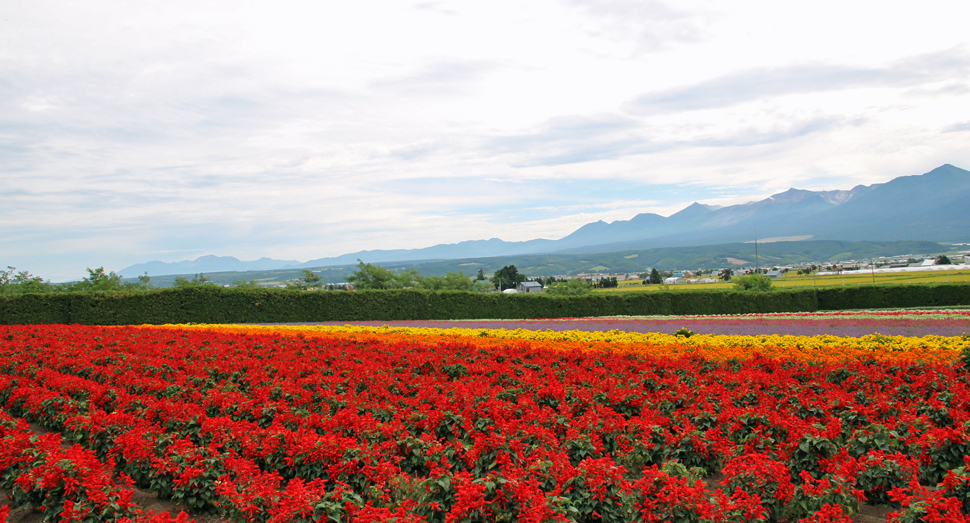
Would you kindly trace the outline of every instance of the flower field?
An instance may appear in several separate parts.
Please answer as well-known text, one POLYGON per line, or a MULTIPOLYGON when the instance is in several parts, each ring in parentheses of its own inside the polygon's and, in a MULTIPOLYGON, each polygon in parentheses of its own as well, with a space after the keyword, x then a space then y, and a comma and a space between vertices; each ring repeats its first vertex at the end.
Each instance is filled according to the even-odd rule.
MULTIPOLYGON (((683 327, 700 334, 739 335, 747 336, 769 334, 804 336, 831 335, 845 337, 858 337, 870 334, 880 334, 894 336, 921 337, 929 335, 949 337, 970 333, 970 310, 942 310, 935 311, 824 312, 820 313, 791 313, 703 316, 664 316, 507 320, 394 321, 390 322, 374 321, 352 323, 361 326, 378 326, 452 328, 518 329, 563 331, 568 330, 597 331, 652 332, 672 334, 683 327)), ((318 325, 345 325, 341 322, 327 322, 318 325)))
MULTIPOLYGON (((527 328, 528 322, 436 328, 429 324, 326 326, 0 326, 0 490, 0 516, 20 507, 33 506, 46 521, 184 521, 202 518, 244 522, 297 522, 630 521, 721 522, 768 521, 847 522, 866 504, 891 504, 890 522, 970 522, 970 380, 965 366, 970 336, 933 334, 920 337, 870 333, 857 337, 762 331, 753 336, 622 330, 623 319, 561 321, 573 329, 527 328), (150 490, 189 509, 192 515, 153 514, 131 501, 135 489, 150 490)), ((967 315, 924 318, 967 325, 967 315)), ((763 316, 739 321, 765 325, 785 317, 763 316)), ((705 318, 677 318, 685 326, 703 325, 705 318)), ((884 321, 849 317, 842 321, 884 321)))

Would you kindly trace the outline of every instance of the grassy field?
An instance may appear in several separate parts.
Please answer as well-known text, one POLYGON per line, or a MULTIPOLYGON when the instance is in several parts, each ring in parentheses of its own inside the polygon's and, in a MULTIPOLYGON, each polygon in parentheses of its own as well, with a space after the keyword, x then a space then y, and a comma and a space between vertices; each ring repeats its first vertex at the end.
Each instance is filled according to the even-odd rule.
MULTIPOLYGON (((842 275, 828 276, 796 275, 792 273, 772 282, 773 287, 835 286, 852 285, 891 284, 944 283, 948 282, 957 283, 970 283, 970 271, 932 271, 873 274, 863 271, 853 271, 842 275)), ((733 289, 733 283, 729 282, 707 284, 683 284, 666 286, 670 291, 688 291, 722 289, 733 289)), ((631 284, 611 289, 598 289, 593 292, 645 292, 663 290, 664 286, 658 285, 631 284)))

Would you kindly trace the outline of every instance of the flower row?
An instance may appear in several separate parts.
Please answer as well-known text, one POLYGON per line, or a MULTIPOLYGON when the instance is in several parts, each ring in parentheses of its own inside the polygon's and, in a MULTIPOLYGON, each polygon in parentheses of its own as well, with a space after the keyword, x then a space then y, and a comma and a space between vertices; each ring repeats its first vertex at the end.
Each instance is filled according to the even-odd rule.
MULTIPOLYGON (((43 512, 45 521, 117 521, 123 523, 175 523, 187 521, 185 516, 174 519, 167 514, 144 513, 132 501, 132 490, 126 476, 121 475, 115 480, 111 466, 100 461, 92 451, 77 445, 64 448, 60 436, 52 433, 38 436, 32 433, 24 420, 17 420, 0 410, 0 469, 3 473, 0 484, 11 492, 11 500, 14 505, 26 505, 43 512)), ((6 521, 10 507, 0 502, 0 520, 6 521)))
MULTIPOLYGON (((892 311, 820 313, 784 313, 706 316, 662 316, 575 318, 518 320, 469 320, 401 321, 386 322, 390 327, 427 327, 447 329, 457 327, 469 329, 544 330, 622 331, 636 333, 650 333, 655 332, 671 334, 682 328, 705 334, 760 335, 770 334, 803 336, 832 335, 844 337, 858 337, 877 333, 896 336, 961 336, 970 331, 970 311, 960 310, 942 311, 892 311)), ((385 322, 375 321, 352 322, 356 325, 383 326, 385 322)), ((339 322, 328 322, 320 325, 344 325, 339 322)))
MULTIPOLYGON (((885 363, 865 358, 830 361, 779 357, 707 358, 699 351, 681 350, 678 358, 652 356, 647 351, 609 350, 610 342, 546 340, 351 330, 156 327, 0 326, 0 404, 17 418, 42 425, 76 445, 56 463, 79 463, 98 473, 76 480, 89 492, 103 492, 110 500, 123 478, 200 512, 211 511, 241 521, 706 521, 847 521, 862 503, 895 502, 898 521, 969 521, 970 384, 963 366, 901 359, 885 363)), ((19 449, 2 466, 4 481, 20 481, 33 441, 20 423, 2 435, 2 446, 19 449)), ((64 506, 63 497, 22 501, 37 506, 64 506)))
POLYGON ((346 335, 377 336, 387 340, 403 341, 419 339, 432 343, 448 343, 455 340, 474 345, 489 346, 499 340, 528 341, 533 347, 550 350, 585 350, 662 357, 679 357, 697 355, 716 360, 745 359, 757 355, 779 358, 792 358, 808 361, 839 361, 852 360, 911 361, 949 363, 961 357, 962 351, 970 345, 970 337, 963 336, 953 337, 928 336, 920 337, 870 335, 854 338, 827 335, 817 336, 795 336, 767 335, 753 336, 696 334, 688 330, 681 335, 675 334, 572 330, 566 331, 545 331, 525 329, 478 329, 347 325, 343 326, 257 326, 225 325, 185 326, 178 328, 212 330, 230 333, 275 333, 299 336, 323 336, 346 335))

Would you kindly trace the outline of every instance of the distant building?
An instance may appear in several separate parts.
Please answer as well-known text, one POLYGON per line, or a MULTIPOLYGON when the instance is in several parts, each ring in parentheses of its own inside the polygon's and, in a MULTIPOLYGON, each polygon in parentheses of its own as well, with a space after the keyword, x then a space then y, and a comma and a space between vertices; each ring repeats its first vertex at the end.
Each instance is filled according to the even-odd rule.
POLYGON ((770 278, 775 279, 784 277, 782 271, 775 269, 772 270, 770 270, 764 275, 770 278))
POLYGON ((540 283, 532 281, 520 282, 516 287, 516 291, 519 293, 533 293, 540 292, 544 289, 540 283))

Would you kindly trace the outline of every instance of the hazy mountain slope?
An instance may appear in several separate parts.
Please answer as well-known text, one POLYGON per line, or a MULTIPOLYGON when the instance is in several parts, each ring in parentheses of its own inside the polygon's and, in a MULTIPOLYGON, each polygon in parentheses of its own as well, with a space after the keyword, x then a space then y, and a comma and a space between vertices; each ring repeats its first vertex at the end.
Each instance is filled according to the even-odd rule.
POLYGON ((810 237, 815 240, 870 241, 910 240, 931 241, 970 241, 970 172, 948 164, 921 175, 900 177, 886 183, 855 187, 849 190, 814 191, 791 189, 763 200, 725 207, 717 207, 695 203, 668 217, 650 213, 639 214, 628 220, 589 223, 559 240, 540 239, 521 242, 506 242, 496 238, 438 245, 420 249, 370 250, 301 262, 264 259, 243 263, 232 257, 205 256, 196 260, 173 263, 153 262, 126 267, 120 273, 132 277, 147 271, 151 275, 351 265, 360 259, 368 263, 377 263, 445 260, 555 253, 607 252, 625 250, 713 245, 775 237, 810 237))
MULTIPOLYGON (((574 275, 586 272, 640 273, 652 266, 661 270, 734 267, 732 260, 742 260, 754 267, 756 255, 754 243, 732 243, 705 246, 656 248, 652 249, 615 251, 599 253, 563 253, 432 261, 401 264, 401 268, 416 269, 421 275, 443 275, 448 272, 463 271, 471 276, 481 269, 488 275, 511 263, 523 273, 529 275, 574 275)), ((940 245, 932 242, 860 242, 838 241, 799 241, 762 244, 758 245, 758 256, 761 267, 787 264, 858 259, 905 254, 931 254, 941 251, 940 245)))
POLYGON ((233 271, 244 271, 278 269, 298 264, 301 262, 290 260, 277 260, 266 257, 251 261, 243 261, 231 256, 221 256, 207 255, 196 259, 170 263, 155 261, 130 266, 118 271, 120 275, 131 278, 147 273, 152 276, 157 275, 186 274, 233 271))
POLYGON ((608 235, 611 241, 619 242, 644 238, 644 232, 657 231, 664 227, 668 227, 665 217, 650 213, 637 214, 630 220, 608 223, 600 221, 585 225, 554 243, 554 247, 560 249, 583 246, 601 243, 604 235, 608 235))
POLYGON ((832 238, 862 240, 924 239, 938 241, 952 241, 966 238, 970 233, 970 172, 950 165, 945 165, 923 175, 901 177, 880 185, 821 216, 815 224, 820 234, 832 238))
POLYGON ((970 172, 950 165, 944 165, 924 175, 901 177, 884 184, 857 187, 849 191, 832 191, 816 192, 792 189, 761 201, 714 209, 695 204, 669 217, 654 221, 653 227, 630 231, 629 221, 598 225, 596 232, 600 244, 564 244, 561 252, 603 252, 622 249, 704 245, 771 237, 810 236, 815 239, 888 241, 893 240, 970 241, 970 172))
MULTIPOLYGON (((516 266, 521 273, 531 276, 575 275, 586 272, 641 273, 651 266, 662 270, 731 267, 740 260, 751 266, 755 263, 755 244, 734 243, 729 244, 688 247, 669 247, 653 249, 598 253, 547 254, 466 258, 454 260, 420 261, 384 263, 385 267, 398 271, 413 269, 425 276, 460 272, 472 277, 480 269, 489 276, 496 270, 511 264, 516 266)), ((932 242, 858 242, 836 241, 803 241, 799 242, 777 242, 758 245, 759 261, 763 267, 793 263, 858 259, 906 254, 935 254, 941 251, 940 245, 932 242)), ((273 284, 300 277, 300 269, 286 269, 240 272, 214 272, 205 274, 217 284, 228 284, 240 280, 255 280, 264 284, 273 284)), ((348 265, 311 268, 324 282, 333 283, 345 282, 355 269, 354 263, 348 265)), ((152 278, 152 283, 160 287, 171 286, 175 275, 161 275, 152 278)))
POLYGON ((314 267, 357 263, 358 258, 367 263, 373 263, 422 260, 451 259, 466 257, 514 255, 541 252, 549 249, 555 242, 551 240, 540 239, 521 242, 506 242, 496 238, 486 240, 479 240, 467 241, 454 244, 443 244, 419 249, 373 250, 363 251, 330 258, 323 258, 312 260, 299 264, 300 267, 314 267))

